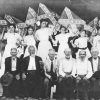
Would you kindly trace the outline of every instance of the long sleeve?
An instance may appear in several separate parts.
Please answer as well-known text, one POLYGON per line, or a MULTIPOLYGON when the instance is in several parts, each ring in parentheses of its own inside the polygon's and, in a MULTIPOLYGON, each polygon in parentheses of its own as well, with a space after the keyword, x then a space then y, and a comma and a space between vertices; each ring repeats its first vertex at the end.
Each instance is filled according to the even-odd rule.
POLYGON ((35 38, 36 40, 40 40, 38 34, 38 29, 35 34, 35 38))
POLYGON ((77 75, 77 73, 76 62, 73 67, 72 74, 73 77, 76 77, 77 75))
POLYGON ((93 47, 97 47, 97 41, 96 36, 93 40, 93 47))
POLYGON ((5 71, 5 59, 2 59, 1 63, 0 76, 1 79, 2 75, 4 75, 5 71))
POLYGON ((87 80, 88 79, 93 75, 91 63, 88 61, 88 67, 87 65, 88 70, 87 68, 88 74, 86 76, 87 80))
POLYGON ((51 76, 48 74, 47 74, 46 70, 46 66, 48 65, 44 64, 44 70, 45 76, 49 78, 49 80, 51 76))
POLYGON ((65 74, 65 72, 64 74, 62 67, 63 69, 63 65, 60 61, 59 64, 59 75, 63 76, 64 78, 65 74))

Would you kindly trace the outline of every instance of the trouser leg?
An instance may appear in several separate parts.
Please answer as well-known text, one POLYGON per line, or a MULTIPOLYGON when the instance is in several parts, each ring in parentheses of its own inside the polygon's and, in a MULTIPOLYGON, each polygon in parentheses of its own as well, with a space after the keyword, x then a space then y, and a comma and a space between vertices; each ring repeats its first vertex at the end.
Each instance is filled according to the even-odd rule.
POLYGON ((45 95, 46 98, 50 97, 51 88, 50 84, 50 80, 47 78, 45 78, 44 81, 45 95))

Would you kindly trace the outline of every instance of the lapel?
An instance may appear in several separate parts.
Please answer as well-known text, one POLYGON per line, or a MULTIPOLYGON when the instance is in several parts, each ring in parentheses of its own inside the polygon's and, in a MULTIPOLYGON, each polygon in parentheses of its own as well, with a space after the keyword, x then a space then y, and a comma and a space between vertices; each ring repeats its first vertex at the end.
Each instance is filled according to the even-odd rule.
POLYGON ((36 71, 38 68, 37 67, 39 66, 39 62, 37 58, 37 56, 35 56, 35 61, 36 71))
POLYGON ((100 69, 100 57, 98 57, 98 72, 100 69))
POLYGON ((92 56, 91 58, 90 56, 89 60, 91 63, 93 73, 94 73, 93 64, 92 56))
MULTIPOLYGON (((94 72, 93 67, 93 61, 92 57, 88 60, 90 60, 93 72, 94 72)), ((100 70, 100 57, 98 57, 98 70, 100 70)))
POLYGON ((27 57, 26 58, 26 59, 24 63, 26 64, 25 67, 26 65, 26 69, 28 69, 30 58, 30 56, 29 56, 27 57))
POLYGON ((12 58, 11 56, 8 63, 9 65, 9 69, 11 70, 12 64, 12 58), (11 63, 9 63, 9 62, 10 62, 11 63))

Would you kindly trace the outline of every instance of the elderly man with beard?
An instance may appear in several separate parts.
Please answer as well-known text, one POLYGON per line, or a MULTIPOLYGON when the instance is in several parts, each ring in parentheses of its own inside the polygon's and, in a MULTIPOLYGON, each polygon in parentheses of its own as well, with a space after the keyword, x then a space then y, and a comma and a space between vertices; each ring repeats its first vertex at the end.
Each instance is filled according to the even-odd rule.
POLYGON ((63 98, 65 100, 70 100, 73 96, 74 85, 74 81, 72 75, 73 66, 75 62, 75 59, 72 58, 72 54, 70 49, 65 49, 64 51, 65 57, 61 59, 58 61, 59 70, 58 74, 59 72, 59 78, 58 82, 57 91, 61 98, 63 98))
POLYGON ((79 57, 77 58, 73 68, 74 68, 72 73, 73 75, 76 79, 76 87, 77 93, 76 91, 77 95, 78 100, 80 97, 80 100, 88 100, 88 94, 89 84, 89 80, 92 76, 93 72, 92 71, 92 67, 90 62, 86 57, 86 51, 82 50, 79 52, 79 57))
POLYGON ((92 99, 94 100, 94 99, 99 99, 100 98, 100 89, 99 86, 100 86, 100 57, 98 55, 99 55, 99 50, 97 48, 92 48, 92 50, 91 50, 91 55, 93 56, 89 58, 89 60, 91 62, 91 65, 92 65, 92 71, 93 71, 93 74, 91 78, 91 83, 90 83, 91 88, 90 88, 90 98, 92 98, 92 99), (93 98, 95 98, 93 99, 93 98))

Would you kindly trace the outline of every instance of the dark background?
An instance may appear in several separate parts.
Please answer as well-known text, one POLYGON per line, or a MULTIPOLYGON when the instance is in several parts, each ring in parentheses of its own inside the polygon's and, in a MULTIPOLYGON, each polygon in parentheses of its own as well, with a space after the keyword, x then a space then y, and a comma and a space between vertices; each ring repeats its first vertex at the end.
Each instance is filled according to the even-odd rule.
POLYGON ((9 14, 18 18, 22 20, 23 21, 25 21, 28 9, 29 6, 35 9, 36 12, 38 8, 38 5, 40 2, 45 4, 47 7, 56 12, 57 12, 60 16, 65 6, 69 7, 71 10, 83 19, 88 22, 92 20, 94 17, 99 16, 100 16, 100 0, 0 0, 0 16, 3 17, 4 17, 5 14, 9 14))

